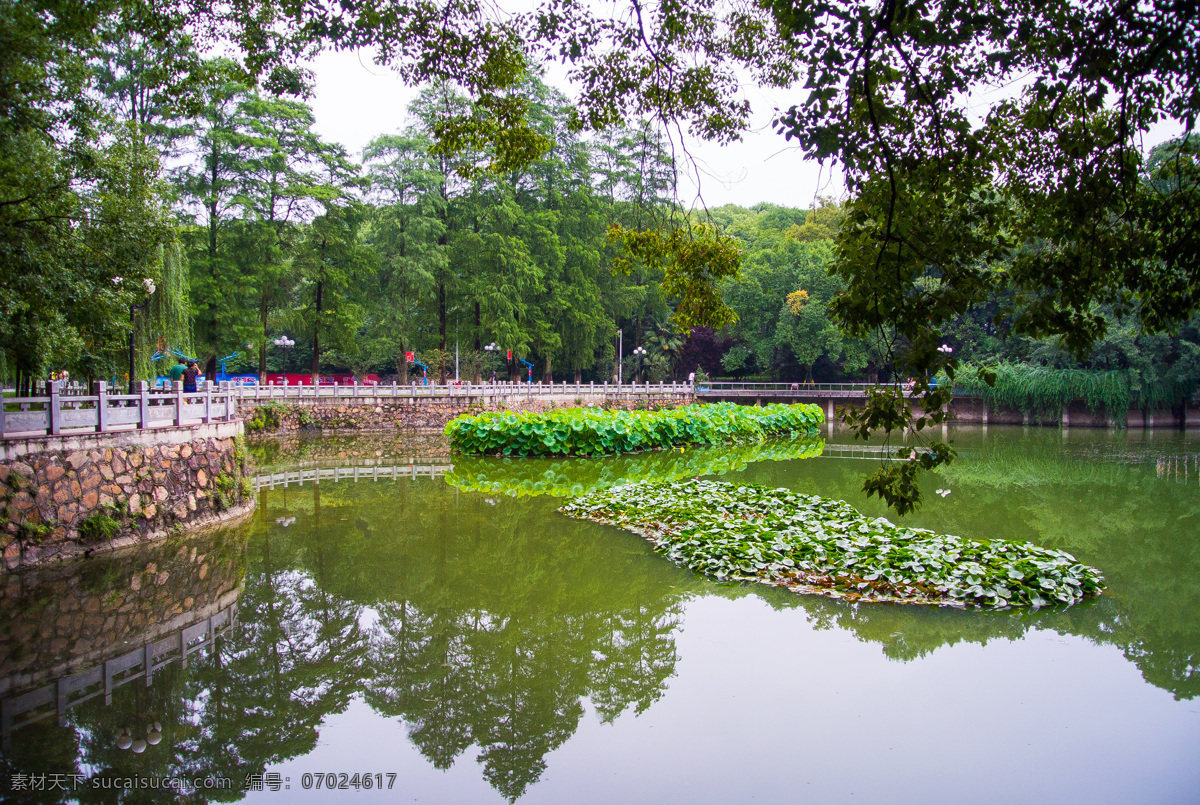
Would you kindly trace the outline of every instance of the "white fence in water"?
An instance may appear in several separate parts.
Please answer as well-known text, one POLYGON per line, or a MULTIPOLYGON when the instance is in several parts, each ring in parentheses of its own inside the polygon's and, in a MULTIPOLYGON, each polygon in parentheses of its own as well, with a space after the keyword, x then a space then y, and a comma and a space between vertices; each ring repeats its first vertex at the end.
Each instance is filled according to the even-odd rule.
POLYGON ((91 699, 103 696, 105 704, 111 704, 114 688, 138 681, 149 687, 156 672, 176 660, 185 669, 190 655, 213 647, 217 638, 228 632, 236 623, 238 605, 235 601, 209 617, 79 672, 63 676, 49 684, 0 700, 0 748, 8 750, 14 730, 40 720, 56 717, 58 725, 65 725, 68 710, 91 699))

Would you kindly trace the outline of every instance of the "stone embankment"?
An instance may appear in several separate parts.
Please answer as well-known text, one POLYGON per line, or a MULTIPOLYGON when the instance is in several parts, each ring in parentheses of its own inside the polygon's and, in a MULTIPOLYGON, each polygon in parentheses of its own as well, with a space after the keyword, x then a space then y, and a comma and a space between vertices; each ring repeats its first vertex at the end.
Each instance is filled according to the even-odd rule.
POLYGON ((0 544, 6 569, 122 547, 158 538, 170 533, 230 519, 248 511, 253 504, 248 484, 244 482, 245 462, 240 438, 241 422, 226 422, 182 427, 10 440, 0 443, 0 544))

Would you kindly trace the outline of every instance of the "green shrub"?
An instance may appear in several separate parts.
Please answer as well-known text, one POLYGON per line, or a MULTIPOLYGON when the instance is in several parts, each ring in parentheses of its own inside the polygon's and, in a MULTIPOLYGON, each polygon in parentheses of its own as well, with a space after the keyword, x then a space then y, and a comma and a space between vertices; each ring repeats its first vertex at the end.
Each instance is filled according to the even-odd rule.
POLYGON ((17 527, 17 536, 18 540, 27 544, 34 544, 39 543, 51 532, 52 528, 48 523, 35 523, 28 520, 20 523, 17 527))
POLYGON ((213 499, 214 505, 217 511, 223 511, 228 508, 234 502, 235 492, 238 488, 237 480, 230 475, 225 473, 220 473, 214 480, 214 487, 213 499))
POLYGON ((253 416, 245 422, 245 429, 250 432, 273 431, 279 428, 282 421, 282 417, 290 407, 286 404, 274 402, 268 402, 257 407, 253 416))
POLYGON ((685 445, 709 445, 760 441, 771 436, 786 436, 814 431, 823 420, 823 413, 816 404, 770 405, 763 408, 720 403, 657 411, 598 411, 594 409, 563 409, 541 413, 487 412, 476 416, 463 415, 446 424, 445 433, 453 448, 465 454, 494 454, 532 456, 598 455, 616 454, 685 445))
POLYGON ((120 523, 114 519, 105 511, 95 513, 82 521, 77 528, 80 539, 85 542, 97 542, 114 538, 120 527, 120 523))

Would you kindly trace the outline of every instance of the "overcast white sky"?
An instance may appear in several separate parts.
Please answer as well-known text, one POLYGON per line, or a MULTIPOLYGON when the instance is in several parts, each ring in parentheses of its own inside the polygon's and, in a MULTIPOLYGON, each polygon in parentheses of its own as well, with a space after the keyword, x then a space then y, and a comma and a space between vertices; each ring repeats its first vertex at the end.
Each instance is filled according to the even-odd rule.
MULTIPOLYGON (((811 207, 817 194, 840 196, 844 188, 816 163, 805 160, 769 127, 776 106, 784 108, 795 102, 785 93, 771 95, 752 87, 748 96, 753 108, 752 130, 741 142, 724 148, 692 138, 683 142, 694 161, 679 160, 681 175, 679 192, 682 203, 691 203, 699 191, 706 206, 714 207, 732 203, 748 207, 763 201, 794 207, 811 207)), ((356 157, 373 137, 401 129, 406 123, 405 109, 416 93, 390 70, 372 63, 369 53, 328 51, 319 55, 312 65, 315 76, 315 96, 311 102, 316 118, 316 129, 324 138, 341 143, 356 157)), ((556 81, 551 71, 546 82, 558 86, 569 96, 573 94, 561 79, 556 81)))

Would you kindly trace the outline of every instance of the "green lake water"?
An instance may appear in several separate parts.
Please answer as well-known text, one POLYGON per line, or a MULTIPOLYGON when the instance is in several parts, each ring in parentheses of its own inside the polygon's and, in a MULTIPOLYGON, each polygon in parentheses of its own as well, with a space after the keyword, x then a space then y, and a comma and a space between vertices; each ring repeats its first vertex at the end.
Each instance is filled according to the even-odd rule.
MULTIPOLYGON (((878 464, 841 433, 820 441, 594 460, 535 461, 451 457, 436 439, 327 439, 257 445, 259 505, 251 520, 236 528, 94 562, 81 581, 70 569, 8 579, 2 603, 4 652, 47 657, 25 687, 57 683, 51 660, 65 649, 45 635, 49 603, 66 585, 89 606, 108 606, 137 577, 178 599, 236 601, 236 621, 212 645, 131 684, 67 708, 60 727, 49 704, 7 734, 1 773, 82 774, 76 791, 21 794, 33 801, 170 802, 164 791, 118 794, 86 788, 86 781, 111 774, 230 778, 235 791, 190 791, 186 801, 627 803, 834 802, 1194 802, 1200 800, 1200 450, 1198 434, 996 428, 950 429, 960 460, 924 482, 926 505, 902 522, 973 538, 1021 539, 1071 552, 1106 575, 1107 594, 1071 609, 1003 613, 844 602, 754 585, 719 585, 671 565, 634 534, 558 515, 563 497, 627 480, 704 475, 843 498, 873 516, 887 513, 860 493, 863 473, 878 464), (123 727, 161 723, 163 740, 139 755, 115 746, 123 727), (373 788, 327 791, 325 773, 371 774, 373 788), (267 775, 264 791, 242 791, 247 775, 267 775), (229 577, 232 594, 212 580, 229 577)), ((101 660, 139 646, 136 628, 91 652, 101 660)))

